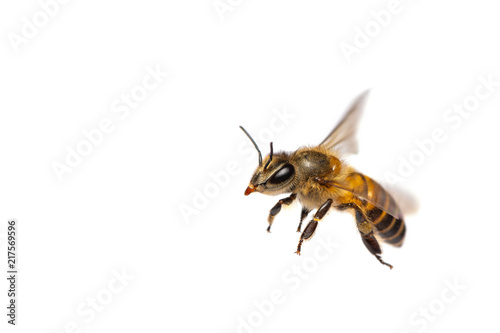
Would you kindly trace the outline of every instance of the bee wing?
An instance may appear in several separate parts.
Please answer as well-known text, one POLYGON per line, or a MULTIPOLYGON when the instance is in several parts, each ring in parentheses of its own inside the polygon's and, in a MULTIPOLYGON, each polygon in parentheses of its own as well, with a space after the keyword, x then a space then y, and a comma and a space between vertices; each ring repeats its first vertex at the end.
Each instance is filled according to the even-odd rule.
POLYGON ((356 137, 356 133, 358 128, 359 120, 361 117, 364 105, 369 91, 364 91, 355 101, 339 123, 321 143, 320 146, 323 146, 331 150, 336 150, 342 153, 349 154, 356 154, 358 151, 358 143, 356 137))
POLYGON ((405 216, 408 215, 415 214, 418 210, 420 205, 416 196, 404 189, 399 186, 395 185, 391 185, 383 184, 384 188, 390 193, 395 200, 398 206, 405 216))
POLYGON ((379 191, 372 196, 368 197, 366 193, 364 193, 364 189, 353 188, 347 184, 344 184, 332 181, 328 181, 328 185, 343 190, 347 191, 353 194, 360 199, 364 200, 383 211, 398 219, 403 218, 403 215, 399 207, 398 202, 396 202, 392 196, 388 197, 387 198, 387 194, 391 194, 386 191, 379 191))

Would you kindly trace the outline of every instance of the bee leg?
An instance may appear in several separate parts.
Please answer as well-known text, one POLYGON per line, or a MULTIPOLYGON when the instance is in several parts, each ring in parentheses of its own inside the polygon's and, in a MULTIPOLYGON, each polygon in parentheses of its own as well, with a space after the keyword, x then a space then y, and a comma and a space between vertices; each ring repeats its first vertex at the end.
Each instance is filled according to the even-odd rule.
POLYGON ((315 231, 319 221, 324 217, 331 207, 332 203, 332 199, 328 199, 316 212, 313 218, 308 224, 302 233, 297 248, 296 254, 300 255, 301 248, 304 240, 306 240, 310 239, 313 235, 315 231))
POLYGON ((388 266, 391 270, 394 267, 390 264, 383 261, 380 255, 382 252, 379 244, 372 232, 369 232, 371 233, 365 235, 365 234, 361 233, 361 235, 363 242, 367 248, 379 261, 381 263, 388 266))
POLYGON ((392 269, 393 267, 392 265, 383 261, 380 255, 382 252, 381 248, 377 240, 374 235, 373 230, 373 226, 370 222, 366 221, 366 219, 361 210, 356 206, 350 206, 355 209, 355 215, 358 229, 361 235, 362 240, 367 249, 375 256, 380 263, 386 265, 392 269))
POLYGON ((303 207, 301 212, 301 216, 299 226, 298 224, 297 232, 301 232, 301 228, 303 221, 307 216, 310 212, 310 210, 303 207))
POLYGON ((283 204, 288 206, 288 205, 292 204, 294 200, 295 200, 297 195, 296 193, 292 193, 289 197, 282 199, 280 199, 276 205, 271 209, 268 217, 268 221, 269 225, 266 232, 270 232, 271 227, 273 223, 275 217, 281 210, 283 204))

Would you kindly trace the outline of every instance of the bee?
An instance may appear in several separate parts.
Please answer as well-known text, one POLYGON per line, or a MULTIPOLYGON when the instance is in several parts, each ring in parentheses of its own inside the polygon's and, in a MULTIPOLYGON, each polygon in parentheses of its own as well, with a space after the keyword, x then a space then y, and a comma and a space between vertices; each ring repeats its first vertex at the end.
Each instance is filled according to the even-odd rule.
POLYGON ((357 171, 343 160, 341 156, 358 153, 356 133, 368 92, 364 92, 355 101, 339 123, 319 145, 311 147, 302 147, 294 152, 273 152, 273 142, 270 143, 270 153, 263 159, 259 148, 248 132, 240 126, 251 141, 259 154, 259 163, 244 193, 246 196, 254 192, 270 195, 291 194, 281 200, 269 211, 267 232, 269 232, 276 216, 281 210, 283 205, 287 206, 298 200, 302 206, 297 232, 301 232, 302 224, 311 211, 315 210, 314 215, 301 234, 296 253, 300 255, 303 242, 312 238, 319 223, 332 208, 342 211, 349 210, 354 216, 363 243, 369 251, 381 263, 393 269, 392 265, 382 260, 382 252, 379 241, 398 247, 402 246, 406 232, 406 228, 400 208, 389 192, 373 179, 357 171))

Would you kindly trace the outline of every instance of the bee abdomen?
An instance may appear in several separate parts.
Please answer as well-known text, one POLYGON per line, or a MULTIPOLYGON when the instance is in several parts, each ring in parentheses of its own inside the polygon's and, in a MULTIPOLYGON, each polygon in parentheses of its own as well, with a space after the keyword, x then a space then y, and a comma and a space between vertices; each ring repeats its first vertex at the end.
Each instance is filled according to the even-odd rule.
POLYGON ((377 234, 381 240, 394 246, 401 246, 403 242, 406 231, 405 223, 402 217, 395 217, 386 211, 394 212, 399 215, 399 209, 393 197, 380 185, 369 177, 357 172, 352 172, 349 177, 356 192, 360 194, 361 198, 365 197, 369 200, 361 200, 360 208, 366 217, 374 226, 377 234), (371 203, 378 203, 378 207, 371 203))
POLYGON ((403 242, 406 231, 405 223, 404 223, 403 219, 399 219, 391 216, 385 212, 385 217, 381 223, 375 225, 376 228, 381 239, 385 242, 395 246, 401 246, 403 242))
MULTIPOLYGON (((392 245, 397 246, 401 246, 403 242, 406 231, 405 224, 403 218, 397 218, 382 210, 374 206, 367 214, 370 220, 371 220, 377 231, 377 233, 381 240, 392 245)), ((394 200, 390 195, 386 195, 386 200, 394 200)))

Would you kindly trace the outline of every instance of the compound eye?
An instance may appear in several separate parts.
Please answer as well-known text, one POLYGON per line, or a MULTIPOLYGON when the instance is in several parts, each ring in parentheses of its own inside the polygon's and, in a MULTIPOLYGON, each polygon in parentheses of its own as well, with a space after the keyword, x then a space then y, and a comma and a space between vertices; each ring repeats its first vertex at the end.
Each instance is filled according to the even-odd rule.
POLYGON ((274 184, 278 184, 286 181, 291 177, 293 176, 294 172, 294 168, 292 165, 288 164, 283 167, 277 172, 269 179, 269 183, 274 184))

